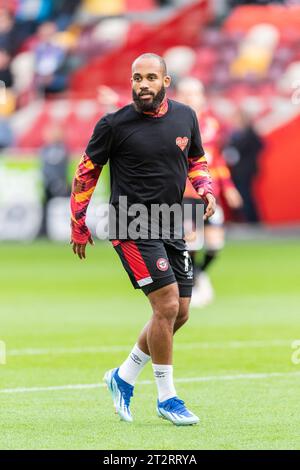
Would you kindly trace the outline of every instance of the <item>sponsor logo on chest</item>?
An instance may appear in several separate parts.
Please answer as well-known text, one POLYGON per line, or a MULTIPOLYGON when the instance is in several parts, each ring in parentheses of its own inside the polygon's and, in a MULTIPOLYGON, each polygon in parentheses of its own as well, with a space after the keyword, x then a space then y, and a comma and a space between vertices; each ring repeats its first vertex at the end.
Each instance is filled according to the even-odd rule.
POLYGON ((176 140, 176 144, 183 152, 186 147, 189 141, 188 137, 184 136, 186 137, 177 137, 176 140))

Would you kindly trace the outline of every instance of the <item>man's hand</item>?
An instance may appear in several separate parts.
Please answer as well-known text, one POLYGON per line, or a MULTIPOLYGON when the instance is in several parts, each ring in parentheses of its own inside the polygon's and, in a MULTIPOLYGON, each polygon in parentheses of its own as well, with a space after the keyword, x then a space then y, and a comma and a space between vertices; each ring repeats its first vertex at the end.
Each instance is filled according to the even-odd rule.
POLYGON ((81 259, 85 259, 86 257, 85 252, 87 243, 88 243, 89 243, 94 246, 94 242, 92 238, 92 236, 90 236, 88 240, 88 242, 83 244, 77 243, 76 243, 72 240, 71 239, 70 244, 72 244, 72 248, 75 255, 79 255, 77 256, 81 259))
MULTIPOLYGON (((205 213, 203 217, 204 220, 206 220, 214 214, 216 209, 216 201, 214 196, 210 193, 209 193, 205 196, 206 202, 207 200, 207 205, 205 213)), ((198 194, 202 197, 203 197, 204 193, 204 189, 203 188, 199 190, 198 194)))
POLYGON ((208 202, 206 209, 203 219, 206 220, 214 214, 216 210, 216 201, 214 196, 210 193, 209 192, 206 196, 207 204, 208 202))

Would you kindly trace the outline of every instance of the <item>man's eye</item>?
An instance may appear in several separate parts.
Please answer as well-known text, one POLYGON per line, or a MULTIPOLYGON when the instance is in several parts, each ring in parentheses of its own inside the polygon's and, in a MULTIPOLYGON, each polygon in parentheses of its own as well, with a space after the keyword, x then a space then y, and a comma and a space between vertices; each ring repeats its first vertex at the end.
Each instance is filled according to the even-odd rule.
POLYGON ((134 80, 138 82, 139 81, 141 80, 141 77, 134 77, 134 80))

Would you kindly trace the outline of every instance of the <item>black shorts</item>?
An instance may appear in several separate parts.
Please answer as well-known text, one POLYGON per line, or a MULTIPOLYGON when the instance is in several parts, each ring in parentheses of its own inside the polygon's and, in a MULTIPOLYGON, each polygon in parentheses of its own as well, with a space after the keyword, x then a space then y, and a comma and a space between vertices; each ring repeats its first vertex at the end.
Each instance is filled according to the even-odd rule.
POLYGON ((126 271, 135 289, 142 289, 146 295, 167 285, 177 282, 178 284, 180 297, 191 297, 193 282, 193 271, 192 262, 184 240, 148 240, 128 240, 122 241, 113 239, 112 243, 119 256, 126 271))

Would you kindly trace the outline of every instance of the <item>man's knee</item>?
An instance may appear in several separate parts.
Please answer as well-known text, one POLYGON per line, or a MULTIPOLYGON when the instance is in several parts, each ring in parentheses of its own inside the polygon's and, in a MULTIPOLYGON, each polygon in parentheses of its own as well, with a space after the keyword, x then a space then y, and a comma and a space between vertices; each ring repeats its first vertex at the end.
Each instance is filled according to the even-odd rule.
POLYGON ((155 296, 155 292, 149 295, 150 301, 152 305, 153 311, 153 315, 157 318, 161 320, 165 320, 169 322, 174 323, 178 315, 180 305, 179 302, 179 296, 178 289, 177 285, 170 285, 157 291, 157 293, 155 296))
POLYGON ((175 297, 162 302, 162 304, 155 309, 153 313, 157 318, 166 320, 170 322, 175 322, 176 319, 178 315, 179 309, 179 301, 180 300, 175 297))
POLYGON ((185 305, 186 306, 180 306, 178 314, 176 320, 176 325, 177 329, 182 326, 188 321, 189 317, 189 307, 185 305))

